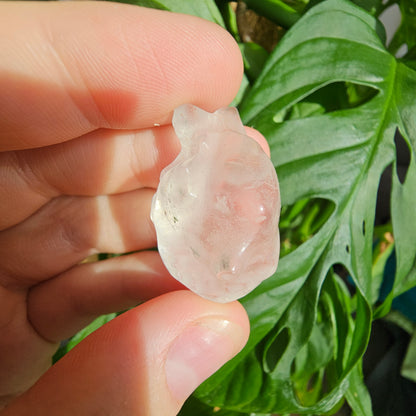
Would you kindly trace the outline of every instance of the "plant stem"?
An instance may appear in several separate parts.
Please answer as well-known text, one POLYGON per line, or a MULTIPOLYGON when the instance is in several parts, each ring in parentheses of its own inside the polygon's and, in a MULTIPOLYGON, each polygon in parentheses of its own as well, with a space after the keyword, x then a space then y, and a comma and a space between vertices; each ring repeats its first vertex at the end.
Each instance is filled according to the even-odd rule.
POLYGON ((279 25, 285 28, 289 28, 300 19, 301 15, 288 5, 280 0, 264 0, 260 1, 256 0, 245 0, 245 2, 249 8, 273 21, 279 25))

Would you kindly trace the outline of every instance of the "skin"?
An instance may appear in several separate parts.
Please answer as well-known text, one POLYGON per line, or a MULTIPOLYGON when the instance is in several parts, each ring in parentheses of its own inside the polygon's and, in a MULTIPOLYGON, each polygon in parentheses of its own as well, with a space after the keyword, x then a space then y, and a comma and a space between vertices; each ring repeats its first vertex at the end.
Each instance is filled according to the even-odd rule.
MULTIPOLYGON (((248 338, 249 328, 247 316, 238 302, 223 305, 207 301, 184 289, 165 269, 157 252, 148 250, 156 245, 155 232, 149 216, 150 204, 161 170, 174 159, 180 148, 171 125, 172 110, 184 103, 192 103, 210 112, 229 104, 238 90, 242 74, 241 55, 232 38, 218 26, 194 17, 112 3, 72 3, 0 2, 0 237, 0 403, 1 415, 102 415, 176 415, 188 395, 196 385, 184 386, 173 376, 167 377, 166 362, 171 352, 208 339, 200 332, 212 327, 231 341, 227 354, 218 351, 209 357, 205 354, 191 362, 200 383, 241 349, 248 338), (61 340, 71 336, 99 315, 139 305, 98 330, 51 368, 51 358, 61 340), (86 257, 99 252, 133 252, 137 253, 97 263, 81 263, 86 257)), ((252 129, 248 132, 268 151, 264 138, 252 129)))

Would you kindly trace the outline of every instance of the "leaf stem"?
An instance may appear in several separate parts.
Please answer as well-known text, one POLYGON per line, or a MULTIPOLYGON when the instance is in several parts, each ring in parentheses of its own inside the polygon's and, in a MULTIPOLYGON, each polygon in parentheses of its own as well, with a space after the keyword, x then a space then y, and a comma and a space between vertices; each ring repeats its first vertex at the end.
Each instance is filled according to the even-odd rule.
POLYGON ((295 10, 291 7, 280 0, 264 0, 260 1, 256 0, 245 0, 245 2, 249 8, 273 21, 284 28, 288 28, 292 26, 300 19, 301 15, 295 10))

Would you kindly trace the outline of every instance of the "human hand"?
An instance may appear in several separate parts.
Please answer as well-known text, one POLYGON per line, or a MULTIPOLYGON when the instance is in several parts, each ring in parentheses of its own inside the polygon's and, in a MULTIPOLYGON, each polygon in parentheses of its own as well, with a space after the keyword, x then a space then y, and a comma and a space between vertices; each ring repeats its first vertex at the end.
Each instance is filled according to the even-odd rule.
POLYGON ((241 349, 248 337, 248 321, 243 308, 236 302, 224 305, 208 302, 187 291, 167 273, 156 251, 147 250, 156 245, 155 232, 149 218, 150 202, 162 168, 172 161, 180 148, 170 123, 173 108, 188 102, 211 111, 228 104, 236 93, 241 79, 242 65, 238 48, 226 32, 211 23, 192 17, 110 3, 34 3, 0 2, 0 372, 0 408, 10 402, 1 415, 40 414, 78 415, 105 414, 174 415, 194 388, 241 349), (146 302, 115 319, 91 335, 49 370, 51 358, 60 340, 72 335, 100 314, 125 309, 146 302), (101 262, 79 264, 87 256, 100 252, 137 252, 101 262))

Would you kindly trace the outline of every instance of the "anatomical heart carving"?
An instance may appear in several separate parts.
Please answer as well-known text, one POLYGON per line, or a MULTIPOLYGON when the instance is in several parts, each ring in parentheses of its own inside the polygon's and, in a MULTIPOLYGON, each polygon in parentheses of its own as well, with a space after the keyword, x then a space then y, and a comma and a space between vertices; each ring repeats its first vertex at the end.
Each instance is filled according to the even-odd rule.
POLYGON ((278 225, 280 210, 280 193, 275 168, 258 143, 247 135, 235 108, 223 108, 211 114, 191 105, 184 105, 174 110, 173 125, 182 147, 181 152, 173 162, 162 171, 159 186, 152 203, 151 217, 156 227, 158 247, 162 260, 171 274, 199 296, 218 302, 227 302, 243 297, 276 271, 280 247, 278 225))

